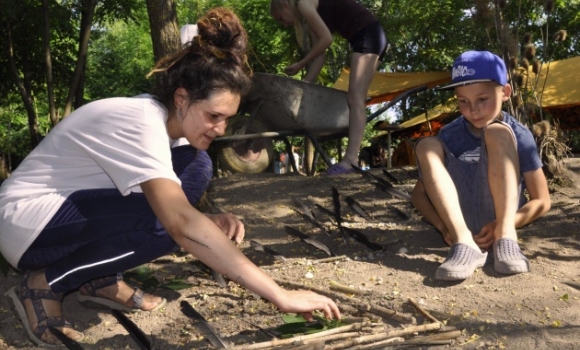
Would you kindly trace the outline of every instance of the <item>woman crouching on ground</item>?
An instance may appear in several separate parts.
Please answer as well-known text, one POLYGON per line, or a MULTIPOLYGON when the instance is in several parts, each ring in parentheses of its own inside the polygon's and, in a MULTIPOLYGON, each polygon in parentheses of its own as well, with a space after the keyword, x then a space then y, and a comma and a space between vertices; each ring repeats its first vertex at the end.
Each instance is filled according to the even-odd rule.
POLYGON ((47 327, 55 326, 72 339, 80 341, 85 337, 63 317, 62 302, 64 295, 78 289, 81 300, 91 300, 114 308, 153 311, 163 307, 167 300, 128 286, 122 279, 122 272, 158 258, 181 247, 217 271, 275 304, 281 311, 302 313, 309 319, 313 310, 322 310, 327 318, 340 317, 336 304, 330 299, 311 292, 284 290, 242 254, 232 241, 240 242, 244 236, 244 225, 231 214, 205 215, 194 208, 211 180, 212 166, 206 151, 213 139, 224 133, 228 119, 236 113, 242 96, 251 86, 246 58, 247 35, 238 18, 228 10, 220 8, 210 11, 197 22, 199 35, 174 56, 161 61, 152 72, 157 78, 155 95, 142 95, 131 98, 113 98, 92 102, 78 109, 56 126, 0 187, 0 251, 12 266, 24 272, 21 282, 8 292, 31 340, 40 345, 59 343, 47 327))

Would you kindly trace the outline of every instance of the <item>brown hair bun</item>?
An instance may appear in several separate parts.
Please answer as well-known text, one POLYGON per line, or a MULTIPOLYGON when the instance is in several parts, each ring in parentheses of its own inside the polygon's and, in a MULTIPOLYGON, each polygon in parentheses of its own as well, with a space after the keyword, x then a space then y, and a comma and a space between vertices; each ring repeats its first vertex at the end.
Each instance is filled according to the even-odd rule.
POLYGON ((213 91, 229 91, 236 94, 243 95, 248 91, 251 84, 251 70, 247 61, 247 34, 238 17, 231 10, 221 7, 209 10, 197 23, 198 35, 194 37, 191 43, 174 54, 159 61, 149 75, 155 75, 156 79, 153 94, 170 110, 175 108, 173 101, 175 91, 180 88, 186 89, 191 102, 207 99, 213 91))
MULTIPOLYGON (((238 17, 230 10, 222 7, 218 7, 210 10, 197 22, 199 39, 194 40, 202 51, 208 52, 221 59, 232 59, 239 60, 239 57, 245 57, 248 41, 247 34, 238 17)), ((235 62, 242 65, 244 62, 235 62)))

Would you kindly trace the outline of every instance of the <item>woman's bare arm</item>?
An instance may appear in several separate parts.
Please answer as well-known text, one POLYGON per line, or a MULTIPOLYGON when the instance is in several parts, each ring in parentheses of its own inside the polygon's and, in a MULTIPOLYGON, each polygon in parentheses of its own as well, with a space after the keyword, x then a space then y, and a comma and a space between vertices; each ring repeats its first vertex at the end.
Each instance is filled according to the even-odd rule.
POLYGON ((230 279, 251 290, 270 301, 283 311, 292 312, 299 312, 307 315, 314 310, 322 310, 327 318, 340 317, 340 313, 335 303, 328 298, 307 291, 288 291, 281 288, 266 274, 249 260, 222 231, 217 225, 205 215, 191 206, 179 184, 169 179, 153 179, 141 184, 144 194, 157 217, 174 241, 188 252, 215 270, 225 275, 230 279))

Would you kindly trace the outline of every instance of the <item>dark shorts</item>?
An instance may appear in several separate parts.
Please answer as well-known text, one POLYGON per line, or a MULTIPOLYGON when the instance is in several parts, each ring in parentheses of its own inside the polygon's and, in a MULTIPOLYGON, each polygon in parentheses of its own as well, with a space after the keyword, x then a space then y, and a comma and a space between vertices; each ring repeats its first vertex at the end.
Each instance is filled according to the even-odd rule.
POLYGON ((362 53, 373 53, 379 55, 379 60, 381 60, 386 52, 387 44, 387 39, 384 31, 379 21, 371 24, 355 33, 349 42, 353 52, 362 53))

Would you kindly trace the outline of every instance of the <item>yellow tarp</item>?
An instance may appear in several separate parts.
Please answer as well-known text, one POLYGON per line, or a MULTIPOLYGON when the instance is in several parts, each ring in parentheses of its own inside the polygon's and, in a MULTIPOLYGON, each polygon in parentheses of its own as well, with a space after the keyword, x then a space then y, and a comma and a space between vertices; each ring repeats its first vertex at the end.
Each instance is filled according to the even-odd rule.
MULTIPOLYGON (((541 103, 543 108, 563 108, 575 106, 580 106, 580 56, 572 58, 558 61, 554 61, 549 64, 543 64, 540 73, 540 77, 537 84, 537 91, 543 91, 543 97, 541 97, 541 103)), ((443 117, 457 110, 457 106, 452 103, 448 103, 444 105, 439 105, 433 108, 428 111, 428 119, 431 120, 443 117)), ((418 125, 426 121, 426 115, 423 113, 399 125, 403 129, 418 125)), ((529 82, 535 84, 536 76, 530 68, 529 75, 529 82)))
MULTIPOLYGON (((389 101, 406 91, 421 86, 426 85, 431 88, 451 81, 449 72, 420 72, 418 73, 376 73, 369 89, 368 94, 372 99, 367 104, 372 104, 389 101)), ((344 69, 333 87, 340 90, 347 91, 349 83, 350 70, 344 69)))
MULTIPOLYGON (((537 91, 543 91, 541 101, 543 108, 579 106, 580 102, 580 56, 543 64, 537 86, 537 91)), ((367 104, 373 104, 391 100, 405 91, 424 85, 430 88, 450 82, 450 72, 428 72, 426 73, 376 73, 368 92, 371 99, 367 104)), ((435 119, 457 110, 453 103, 443 105, 439 105, 429 110, 428 115, 428 120, 435 119)), ((344 69, 333 87, 340 90, 348 91, 349 70, 344 69)), ((423 113, 399 125, 403 129, 418 125, 426 121, 426 117, 423 113)), ((530 69, 529 76, 531 81, 535 81, 536 76, 530 69)))
POLYGON ((426 120, 431 120, 439 118, 444 115, 445 115, 458 111, 457 104, 451 101, 444 105, 440 104, 433 108, 428 110, 427 115, 424 113, 418 115, 405 122, 400 124, 399 127, 403 128, 403 129, 415 126, 422 123, 428 121, 426 120))
MULTIPOLYGON (((580 56, 562 60, 543 64, 540 73, 540 78, 537 87, 537 91, 543 91, 543 96, 541 100, 542 107, 563 107, 580 105, 580 56)), ((530 69, 530 80, 535 80, 535 75, 530 69)))
MULTIPOLYGON (((396 125, 397 129, 393 130, 394 132, 416 126, 423 123, 436 119, 447 116, 458 111, 457 105, 454 97, 445 104, 440 104, 433 108, 428 110, 427 114, 422 113, 398 125, 396 125)), ((375 126, 379 130, 388 130, 391 125, 385 121, 375 126)), ((389 131, 385 131, 376 135, 375 138, 380 137, 387 134, 389 131)))

